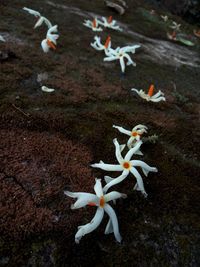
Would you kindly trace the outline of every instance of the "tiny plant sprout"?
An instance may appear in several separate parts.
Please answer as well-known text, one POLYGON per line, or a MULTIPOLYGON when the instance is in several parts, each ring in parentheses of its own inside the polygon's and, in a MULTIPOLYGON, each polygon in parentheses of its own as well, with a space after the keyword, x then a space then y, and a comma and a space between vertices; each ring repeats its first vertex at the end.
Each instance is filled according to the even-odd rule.
POLYGON ((91 46, 95 49, 99 51, 100 51, 104 50, 106 54, 108 52, 111 47, 111 38, 112 37, 108 36, 104 44, 101 43, 101 38, 97 36, 95 36, 94 39, 95 40, 94 43, 91 43, 91 46))
MULTIPOLYGON (((137 143, 137 142, 141 140, 141 137, 143 133, 147 133, 147 129, 149 129, 144 125, 138 124, 140 125, 135 126, 131 131, 127 130, 122 127, 114 125, 112 126, 122 133, 126 134, 126 135, 130 136, 127 142, 127 145, 129 149, 133 148, 137 143)), ((137 154, 142 155, 143 155, 141 151, 139 149, 137 153, 137 154)))
POLYGON ((164 92, 163 94, 160 90, 154 95, 153 96, 154 89, 154 85, 151 85, 149 88, 147 95, 142 89, 140 90, 136 90, 138 89, 132 88, 131 90, 136 92, 139 96, 147 101, 158 102, 162 101, 166 101, 165 97, 164 96, 164 92))
POLYGON ((71 209, 76 209, 81 208, 87 206, 93 207, 97 207, 97 209, 94 217, 90 223, 78 227, 78 231, 75 236, 75 243, 79 243, 82 237, 87 234, 95 230, 100 224, 104 216, 104 213, 107 213, 109 217, 109 221, 108 222, 105 230, 105 234, 114 233, 115 238, 119 242, 121 242, 121 236, 119 232, 118 220, 115 212, 112 207, 108 204, 108 202, 118 200, 116 199, 123 198, 127 198, 126 194, 123 194, 115 191, 105 194, 102 187, 101 181, 100 179, 96 179, 96 184, 95 182, 94 188, 95 194, 80 192, 75 193, 67 191, 64 192, 65 194, 66 195, 73 198, 77 198, 77 200, 72 206, 71 204, 71 209))
POLYGON ((99 24, 106 28, 108 28, 119 31, 123 31, 122 30, 119 26, 118 24, 117 26, 117 21, 115 20, 113 20, 112 16, 110 16, 107 18, 103 17, 101 18, 102 20, 103 21, 99 20, 99 24))
POLYGON ((172 29, 177 32, 178 31, 180 31, 181 24, 179 24, 174 21, 173 21, 171 26, 169 27, 172 29))
POLYGON ((32 9, 30 9, 25 7, 22 9, 26 11, 30 14, 36 17, 37 19, 37 21, 35 25, 34 24, 34 28, 36 28, 42 25, 43 23, 43 22, 48 26, 46 27, 51 28, 52 26, 51 22, 45 17, 40 14, 39 12, 32 9))
POLYGON ((132 45, 134 46, 129 46, 121 47, 123 48, 118 47, 115 49, 110 48, 108 52, 106 53, 107 57, 104 58, 104 61, 110 61, 119 60, 121 68, 122 73, 126 72, 125 71, 125 67, 130 65, 135 66, 136 66, 136 63, 132 61, 132 60, 129 54, 127 53, 135 53, 135 49, 139 48, 141 46, 139 45, 132 45))
POLYGON ((58 30, 57 29, 57 25, 56 25, 52 27, 47 31, 46 39, 44 39, 41 43, 42 48, 45 53, 47 53, 50 49, 50 48, 54 50, 56 49, 57 39, 60 37, 58 36, 60 35, 56 34, 58 30))
POLYGON ((129 150, 124 158, 122 157, 121 152, 121 148, 116 138, 115 140, 114 138, 113 142, 115 146, 115 153, 117 160, 119 164, 107 164, 102 161, 98 163, 97 163, 90 165, 95 168, 99 168, 106 171, 119 171, 123 173, 118 177, 113 179, 107 176, 106 175, 105 180, 107 184, 104 188, 104 192, 107 192, 108 189, 114 185, 115 185, 121 182, 127 177, 129 173, 132 173, 135 178, 136 178, 137 182, 134 188, 134 189, 138 190, 142 192, 144 196, 148 196, 144 188, 144 186, 142 178, 140 174, 137 170, 136 167, 140 167, 142 170, 145 176, 148 176, 149 171, 150 172, 157 172, 157 168, 153 167, 151 167, 144 162, 139 160, 132 160, 131 157, 137 152, 140 147, 142 143, 142 141, 138 141, 138 142, 133 148, 129 150))
POLYGON ((101 31, 104 30, 100 27, 98 27, 99 25, 99 20, 96 18, 94 18, 93 21, 87 20, 84 21, 83 25, 93 30, 94 31, 101 31))

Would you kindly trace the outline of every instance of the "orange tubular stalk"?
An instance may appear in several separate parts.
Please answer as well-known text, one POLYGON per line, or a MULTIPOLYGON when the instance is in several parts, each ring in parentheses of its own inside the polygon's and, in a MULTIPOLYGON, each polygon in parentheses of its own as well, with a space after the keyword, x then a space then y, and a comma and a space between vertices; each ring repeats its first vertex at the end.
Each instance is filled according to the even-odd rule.
POLYGON ((153 95, 154 89, 154 85, 152 84, 149 88, 148 95, 151 97, 153 95))
POLYGON ((48 38, 47 41, 47 45, 54 50, 56 50, 56 46, 52 43, 54 42, 51 42, 48 38))
POLYGON ((108 36, 104 45, 105 48, 107 49, 111 40, 111 38, 112 37, 108 36))
POLYGON ((96 20, 95 18, 92 22, 93 29, 94 28, 96 28, 97 24, 96 25, 96 20))
POLYGON ((113 19, 112 16, 109 16, 107 20, 108 23, 110 24, 111 23, 113 19))

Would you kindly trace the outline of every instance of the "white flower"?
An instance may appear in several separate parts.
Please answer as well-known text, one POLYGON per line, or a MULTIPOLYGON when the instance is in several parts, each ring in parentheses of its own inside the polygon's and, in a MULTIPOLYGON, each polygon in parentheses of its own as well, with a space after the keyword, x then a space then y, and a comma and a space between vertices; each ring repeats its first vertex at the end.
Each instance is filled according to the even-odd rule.
POLYGON ((106 55, 108 56, 104 58, 104 61, 109 61, 118 60, 120 61, 121 69, 124 74, 125 70, 125 65, 127 66, 131 65, 136 66, 136 63, 132 61, 132 60, 128 53, 131 52, 131 53, 135 53, 135 49, 140 47, 140 45, 134 45, 132 46, 127 46, 122 48, 118 47, 115 49, 111 49, 110 47, 109 51, 107 51, 106 55), (125 63, 125 59, 127 60, 126 65, 125 63))
POLYGON ((57 41, 56 41, 59 37, 59 35, 54 33, 57 33, 58 29, 57 31, 57 25, 56 25, 52 27, 47 31, 46 39, 44 39, 41 43, 42 48, 45 53, 47 53, 51 47, 54 51, 56 48, 57 41))
POLYGON ((103 17, 102 18, 103 21, 99 21, 99 24, 107 28, 114 29, 114 30, 123 31, 118 25, 115 24, 117 23, 115 19, 114 21, 111 15, 110 17, 107 18, 103 17))
POLYGON ((168 16, 167 15, 163 16, 165 15, 161 15, 161 17, 166 23, 168 20, 168 16))
POLYGON ((77 198, 77 200, 71 207, 71 209, 76 209, 81 208, 87 205, 92 206, 96 206, 97 210, 94 217, 90 223, 78 227, 78 231, 75 236, 75 242, 79 244, 79 242, 83 236, 95 230, 100 224, 103 218, 105 212, 109 215, 109 220, 105 230, 105 234, 108 234, 114 232, 115 237, 118 242, 121 242, 121 236, 119 232, 119 229, 117 217, 114 210, 113 209, 107 202, 117 200, 115 199, 122 198, 126 198, 126 195, 115 191, 111 192, 107 194, 104 194, 102 187, 101 180, 96 178, 96 182, 94 188, 95 194, 80 192, 74 193, 67 191, 63 192, 68 196, 73 198, 77 198))
POLYGON ((53 27, 52 26, 51 22, 46 18, 44 16, 40 16, 42 15, 37 11, 24 7, 23 10, 27 11, 29 14, 33 15, 38 19, 35 25, 34 24, 34 28, 36 28, 42 25, 43 21, 47 26, 49 28, 53 27))
POLYGON ((1 34, 0 36, 0 41, 5 42, 5 40, 3 36, 1 34))
POLYGON ((175 30, 176 31, 180 31, 180 28, 181 24, 179 24, 174 21, 173 21, 171 26, 169 27, 175 30))
POLYGON ((95 39, 94 43, 91 43, 91 46, 95 49, 99 51, 104 50, 106 54, 106 52, 111 48, 111 38, 112 37, 108 36, 105 42, 105 44, 102 44, 101 42, 101 38, 97 36, 95 36, 94 39, 95 39))
POLYGON ((97 26, 99 25, 99 20, 96 18, 95 17, 93 21, 87 20, 84 21, 83 25, 84 25, 89 28, 90 28, 94 31, 102 31, 102 28, 97 26))
POLYGON ((113 140, 115 147, 115 154, 119 164, 116 165, 112 164, 106 164, 102 161, 99 162, 101 163, 97 163, 90 165, 93 167, 102 169, 108 171, 120 171, 123 173, 118 177, 113 179, 109 177, 105 177, 105 180, 107 184, 104 188, 104 192, 108 192, 106 191, 112 186, 119 183, 125 179, 128 175, 130 173, 132 173, 135 177, 137 181, 136 185, 135 185, 134 189, 141 191, 146 197, 148 195, 147 194, 144 188, 144 186, 143 181, 141 176, 135 167, 141 167, 143 172, 146 177, 150 171, 155 172, 157 172, 157 168, 153 167, 151 167, 144 162, 139 160, 131 160, 131 158, 140 147, 143 141, 139 141, 136 145, 136 146, 129 150, 124 158, 122 157, 121 153, 121 149, 117 139, 113 140))
MULTIPOLYGON (((145 126, 140 124, 136 126, 132 129, 132 131, 127 130, 122 127, 114 125, 112 126, 117 129, 122 133, 126 134, 126 135, 130 136, 129 141, 128 139, 127 145, 129 149, 133 148, 141 138, 141 136, 143 133, 147 133, 147 129, 149 129, 145 126)), ((141 151, 139 150, 138 149, 137 154, 142 155, 143 155, 141 151)))
POLYGON ((164 93, 162 93, 159 89, 158 94, 157 92, 154 96, 153 93, 154 89, 154 85, 151 85, 149 89, 147 94, 142 90, 138 90, 134 88, 132 89, 131 90, 136 92, 139 96, 147 101, 158 102, 162 101, 166 101, 165 96, 164 98, 164 93))

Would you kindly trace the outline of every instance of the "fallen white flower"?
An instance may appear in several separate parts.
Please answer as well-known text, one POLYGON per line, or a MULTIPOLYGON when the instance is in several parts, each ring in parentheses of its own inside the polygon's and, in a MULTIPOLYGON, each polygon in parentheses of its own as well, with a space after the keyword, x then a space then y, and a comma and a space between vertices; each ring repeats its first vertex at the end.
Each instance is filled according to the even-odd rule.
POLYGON ((100 27, 98 27, 99 25, 99 20, 96 18, 94 18, 93 21, 87 20, 84 21, 83 25, 93 30, 94 31, 101 31, 104 30, 100 27))
POLYGON ((161 15, 161 17, 166 23, 168 20, 168 16, 167 15, 163 16, 165 15, 161 15))
POLYGON ((117 184, 121 182, 127 177, 129 173, 132 173, 135 177, 137 181, 136 185, 135 185, 134 189, 141 191, 144 195, 144 196, 148 196, 144 188, 144 186, 142 178, 140 174, 135 167, 141 167, 143 172, 146 177, 150 171, 153 172, 157 172, 157 168, 153 167, 151 167, 144 162, 139 160, 131 160, 131 158, 135 152, 137 152, 140 147, 142 143, 142 141, 138 141, 138 143, 133 148, 129 150, 124 158, 122 157, 121 152, 121 148, 116 138, 115 140, 114 138, 113 142, 115 146, 115 153, 117 160, 120 164, 107 164, 102 161, 99 162, 101 163, 96 163, 91 165, 92 167, 99 168, 106 171, 122 171, 122 173, 119 177, 115 178, 114 179, 107 176, 106 175, 105 180, 107 184, 104 188, 104 192, 106 193, 108 189, 112 186, 117 184))
POLYGON ((107 28, 113 29, 119 31, 123 31, 122 28, 118 27, 120 26, 115 24, 118 22, 115 20, 113 20, 112 16, 107 17, 109 18, 102 17, 102 21, 100 20, 99 19, 99 24, 107 28))
POLYGON ((97 36, 95 36, 94 39, 95 40, 94 43, 91 43, 91 46, 95 49, 99 51, 100 51, 104 50, 105 52, 106 54, 107 52, 111 47, 111 38, 112 37, 108 36, 105 42, 105 44, 102 44, 101 42, 101 38, 97 36))
POLYGON ((56 90, 52 88, 48 88, 47 86, 42 86, 41 89, 42 91, 50 93, 55 91, 56 90))
POLYGON ((121 242, 121 236, 119 232, 118 220, 114 210, 113 209, 108 203, 110 201, 115 201, 116 199, 123 198, 127 198, 126 194, 124 194, 114 191, 107 194, 104 194, 102 186, 101 181, 100 179, 96 179, 96 182, 94 188, 95 194, 80 192, 75 193, 67 191, 64 192, 65 194, 66 195, 73 198, 77 198, 77 200, 71 207, 71 209, 76 209, 84 207, 88 205, 89 206, 93 206, 97 207, 97 210, 94 217, 90 223, 78 227, 78 231, 75 236, 75 243, 79 243, 82 237, 87 234, 95 230, 100 224, 103 218, 105 212, 109 215, 109 220, 105 230, 105 234, 113 233, 114 232, 115 237, 118 242, 121 242))
POLYGON ((23 10, 27 11, 29 14, 33 15, 38 19, 35 25, 34 24, 34 28, 36 28, 42 25, 43 21, 47 26, 49 28, 53 27, 52 26, 51 22, 45 17, 44 16, 40 16, 42 15, 37 11, 24 7, 23 10))
POLYGON ((3 36, 1 34, 0 36, 0 41, 5 42, 5 40, 3 36))
MULTIPOLYGON (((136 126, 132 129, 132 131, 127 130, 122 127, 114 125, 112 126, 117 129, 122 133, 126 134, 126 135, 130 136, 129 140, 127 141, 127 145, 129 149, 133 148, 141 138, 141 136, 143 133, 147 133, 147 129, 149 129, 145 126, 140 124, 136 126)), ((142 155, 143 155, 143 154, 139 149, 137 153, 137 154, 142 155)))
POLYGON ((127 66, 131 65, 136 66, 136 63, 132 61, 132 60, 128 53, 131 52, 131 53, 135 53, 135 49, 139 48, 141 46, 139 45, 134 45, 132 46, 127 46, 122 48, 118 47, 115 49, 110 48, 109 51, 107 51, 106 55, 108 56, 104 58, 104 61, 109 61, 120 60, 121 70, 124 74, 125 70, 125 66, 127 66), (125 59, 127 60, 126 65, 125 63, 125 59))
POLYGON ((171 26, 169 27, 175 30, 176 31, 180 31, 180 28, 181 24, 179 24, 174 21, 173 21, 171 26))
POLYGON ((141 89, 142 90, 138 90, 134 88, 131 89, 131 90, 136 92, 139 96, 147 101, 158 102, 162 101, 166 101, 165 97, 164 96, 164 92, 163 94, 160 90, 154 95, 153 96, 154 89, 154 85, 151 85, 149 89, 147 94, 141 89))
POLYGON ((45 53, 47 53, 51 47, 54 51, 56 48, 57 41, 56 41, 59 37, 59 35, 58 34, 54 34, 58 32, 57 28, 58 26, 56 25, 52 27, 47 31, 46 39, 44 39, 41 43, 42 48, 45 53))

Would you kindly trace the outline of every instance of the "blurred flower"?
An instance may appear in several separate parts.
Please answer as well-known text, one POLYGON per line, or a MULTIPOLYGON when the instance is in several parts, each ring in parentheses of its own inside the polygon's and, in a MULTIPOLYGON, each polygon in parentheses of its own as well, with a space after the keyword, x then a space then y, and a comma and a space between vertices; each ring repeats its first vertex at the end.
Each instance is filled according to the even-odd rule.
POLYGON ((200 38, 200 30, 195 30, 194 28, 193 32, 195 36, 200 38))
POLYGON ((160 90, 154 95, 153 96, 154 89, 154 85, 151 85, 147 94, 142 90, 138 90, 134 88, 132 89, 131 90, 136 92, 139 96, 147 101, 158 102, 162 101, 166 101, 165 97, 164 96, 164 92, 163 94, 160 90))
POLYGON ((117 21, 115 20, 113 20, 112 16, 107 17, 109 18, 102 17, 102 20, 104 21, 100 21, 99 19, 99 24, 107 28, 113 29, 119 31, 123 31, 117 24, 116 26, 117 21))
MULTIPOLYGON (((132 131, 127 130, 122 127, 114 125, 112 126, 117 129, 122 133, 126 134, 126 135, 130 136, 129 141, 128 139, 127 145, 129 149, 133 148, 141 138, 141 136, 143 133, 147 133, 147 129, 149 129, 145 126, 140 124, 136 126, 132 129, 132 131)), ((138 149, 137 154, 142 155, 143 155, 141 151, 139 150, 138 149)))
POLYGON ((117 160, 120 164, 107 164, 102 161, 99 162, 101 163, 97 163, 90 165, 93 167, 108 171, 121 171, 122 173, 119 177, 115 178, 114 179, 107 176, 106 175, 105 180, 107 184, 104 188, 104 192, 108 192, 107 191, 110 187, 119 183, 125 179, 128 175, 130 173, 132 173, 135 177, 137 181, 136 185, 135 185, 134 189, 141 191, 144 195, 144 196, 148 196, 144 188, 144 186, 143 181, 141 176, 135 167, 141 167, 142 171, 146 177, 150 171, 153 172, 157 172, 157 168, 153 167, 151 167, 144 162, 139 160, 131 160, 131 158, 140 147, 142 143, 142 141, 138 141, 138 142, 134 147, 129 150, 124 158, 122 157, 121 152, 121 148, 116 138, 115 140, 114 138, 113 142, 115 146, 115 153, 117 160))
POLYGON ((111 38, 112 37, 108 36, 105 43, 103 45, 101 42, 101 38, 97 36, 95 36, 94 39, 95 39, 94 43, 91 43, 91 46, 95 49, 99 51, 104 50, 105 52, 105 53, 110 49, 111 45, 111 38))
POLYGON ((132 60, 128 53, 131 52, 131 53, 135 53, 135 49, 139 48, 141 46, 139 45, 135 45, 131 46, 127 46, 122 48, 118 47, 115 49, 110 48, 108 52, 106 53, 107 57, 104 58, 104 61, 110 61, 119 60, 120 62, 121 70, 124 74, 125 70, 125 66, 127 66, 131 65, 136 66, 136 63, 132 61, 132 60), (125 59, 127 60, 126 65, 125 63, 125 59))
POLYGON ((48 52, 50 48, 54 50, 56 49, 56 47, 57 41, 56 41, 59 37, 59 35, 54 33, 57 33, 58 30, 57 29, 58 26, 56 25, 54 26, 52 26, 47 32, 46 39, 44 39, 41 43, 42 48, 45 53, 47 53, 48 52))
POLYGON ((97 26, 99 26, 99 20, 96 18, 94 18, 93 21, 87 20, 84 21, 83 25, 93 30, 94 31, 102 31, 102 28, 97 26))
POLYGON ((161 15, 161 17, 166 23, 168 20, 168 16, 167 15, 163 16, 165 15, 161 15))
POLYGON ((29 14, 33 15, 38 19, 35 25, 34 24, 34 28, 36 28, 42 25, 43 21, 47 26, 49 28, 53 27, 52 26, 51 22, 46 18, 44 16, 40 16, 42 15, 37 11, 24 7, 23 10, 27 11, 29 14))
POLYGON ((175 31, 180 31, 180 28, 181 24, 178 24, 174 21, 173 21, 171 26, 169 27, 171 28, 175 31))
POLYGON ((89 206, 93 206, 97 207, 97 210, 94 217, 90 223, 78 227, 78 231, 75 236, 75 243, 79 243, 82 237, 87 234, 95 230, 100 224, 103 218, 105 212, 109 215, 109 220, 105 230, 105 234, 108 234, 114 232, 115 237, 118 242, 121 242, 121 236, 119 232, 118 220, 114 210, 113 209, 108 203, 110 201, 114 201, 117 199, 122 198, 126 198, 126 195, 115 191, 113 191, 107 194, 104 194, 102 186, 101 181, 100 179, 96 179, 96 182, 94 188, 95 194, 80 192, 75 193, 67 191, 64 192, 65 194, 66 195, 73 198, 77 198, 77 200, 71 207, 71 209, 76 209, 84 207, 88 205, 89 206))
POLYGON ((0 41, 5 42, 5 40, 3 36, 1 34, 0 36, 0 41))

